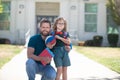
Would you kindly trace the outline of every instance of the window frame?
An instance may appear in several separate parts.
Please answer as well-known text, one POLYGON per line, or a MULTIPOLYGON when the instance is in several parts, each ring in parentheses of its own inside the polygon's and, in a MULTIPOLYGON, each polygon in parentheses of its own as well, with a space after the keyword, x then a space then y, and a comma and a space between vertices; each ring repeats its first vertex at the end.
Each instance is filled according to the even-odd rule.
POLYGON ((98 4, 96 3, 85 3, 84 11, 85 9, 84 13, 85 11, 84 18, 84 22, 85 20, 84 27, 84 31, 87 32, 97 32, 97 24, 98 20, 97 19, 98 8, 98 4), (94 12, 95 11, 91 12, 93 11, 89 12, 91 11, 86 11, 86 6, 89 5, 96 5, 96 11, 94 12), (87 22, 86 17, 87 16, 91 16, 89 15, 93 15, 97 18, 93 21, 95 21, 95 23, 93 22, 87 22), (94 29, 92 30, 87 30, 88 26, 86 26, 86 24, 89 25, 89 24, 93 25, 91 24, 96 25, 95 30, 94 29))
MULTIPOLYGON (((3 13, 0 14, 3 15, 7 14, 7 16, 8 14, 7 19, 3 19, 3 21, 1 18, 0 23, 1 24, 0 27, 1 25, 0 31, 9 31, 10 30, 11 18, 11 2, 9 1, 3 1, 2 4, 4 3, 5 4, 9 4, 9 8, 7 10, 3 10, 3 13), (2 27, 2 25, 3 25, 3 26, 2 27)), ((3 6, 3 8, 4 8, 4 7, 3 6)))

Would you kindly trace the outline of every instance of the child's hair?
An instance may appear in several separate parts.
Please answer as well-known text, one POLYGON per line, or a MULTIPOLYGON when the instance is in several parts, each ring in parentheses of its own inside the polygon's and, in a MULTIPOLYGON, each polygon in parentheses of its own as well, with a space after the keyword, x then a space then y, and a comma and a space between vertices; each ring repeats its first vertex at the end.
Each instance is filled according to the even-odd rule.
POLYGON ((64 27, 63 31, 67 31, 67 24, 66 20, 62 17, 58 17, 55 22, 53 26, 53 30, 56 31, 57 29, 57 25, 58 21, 59 21, 63 20, 64 22, 64 27))

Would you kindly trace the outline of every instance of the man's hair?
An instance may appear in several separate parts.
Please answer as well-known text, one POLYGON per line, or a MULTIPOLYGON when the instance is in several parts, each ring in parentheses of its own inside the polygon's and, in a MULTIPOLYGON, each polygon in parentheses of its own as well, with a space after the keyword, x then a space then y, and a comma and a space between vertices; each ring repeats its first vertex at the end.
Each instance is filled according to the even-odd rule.
POLYGON ((44 18, 40 21, 40 27, 41 27, 43 23, 49 23, 49 24, 51 28, 51 23, 48 19, 44 18))

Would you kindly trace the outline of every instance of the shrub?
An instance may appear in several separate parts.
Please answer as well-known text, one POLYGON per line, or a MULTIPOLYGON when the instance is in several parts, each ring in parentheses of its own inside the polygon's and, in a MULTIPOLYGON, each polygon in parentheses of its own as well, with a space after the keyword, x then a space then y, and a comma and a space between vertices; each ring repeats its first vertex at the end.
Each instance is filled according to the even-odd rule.
POLYGON ((0 44, 10 44, 10 40, 5 38, 0 38, 0 44))
POLYGON ((94 46, 101 46, 103 39, 103 37, 99 35, 97 35, 93 37, 94 46))
POLYGON ((111 47, 116 47, 118 42, 119 36, 118 34, 110 33, 112 34, 108 34, 107 38, 108 36, 108 41, 111 47))
POLYGON ((84 42, 86 43, 83 45, 88 46, 94 46, 94 41, 92 40, 88 40, 84 42))

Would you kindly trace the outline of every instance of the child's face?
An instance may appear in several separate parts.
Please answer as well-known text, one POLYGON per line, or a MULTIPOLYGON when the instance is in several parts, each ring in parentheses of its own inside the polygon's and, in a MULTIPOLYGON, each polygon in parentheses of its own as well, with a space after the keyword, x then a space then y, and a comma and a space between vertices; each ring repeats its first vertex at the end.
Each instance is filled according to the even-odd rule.
POLYGON ((62 31, 64 28, 64 24, 65 24, 63 20, 59 20, 57 23, 57 31, 62 31))

